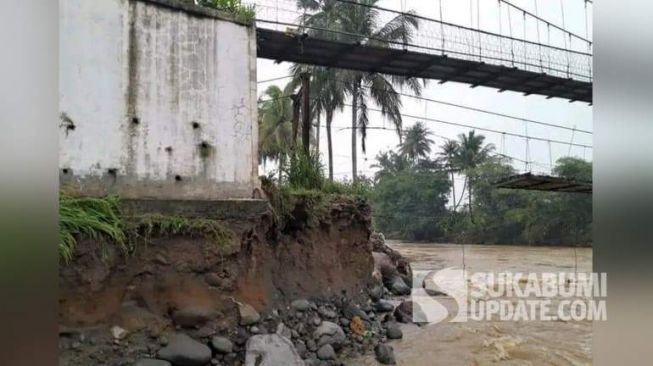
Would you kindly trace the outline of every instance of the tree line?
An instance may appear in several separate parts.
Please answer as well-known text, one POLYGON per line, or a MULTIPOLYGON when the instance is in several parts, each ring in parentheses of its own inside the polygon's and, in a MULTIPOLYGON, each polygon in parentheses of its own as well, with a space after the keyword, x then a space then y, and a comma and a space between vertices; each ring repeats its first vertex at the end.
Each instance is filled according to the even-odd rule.
MULTIPOLYGON (((404 131, 401 112, 402 104, 400 92, 406 89, 419 96, 426 82, 418 79, 339 69, 295 64, 291 68, 291 81, 285 86, 270 85, 259 99, 259 157, 262 164, 274 162, 278 167, 274 181, 295 188, 328 190, 334 192, 351 192, 366 195, 373 207, 375 227, 390 237, 413 240, 516 244, 585 244, 591 241, 591 198, 585 195, 499 190, 494 187, 495 181, 516 173, 509 160, 495 153, 493 144, 486 144, 484 136, 471 131, 445 143, 436 151, 431 132, 420 122, 404 131), (365 153, 369 122, 368 107, 370 103, 376 104, 386 119, 392 123, 401 141, 397 149, 380 153, 376 158, 377 173, 372 177, 359 176, 357 164, 358 142, 365 153), (331 132, 334 115, 343 111, 349 100, 351 104, 352 181, 347 184, 333 183, 333 140, 331 132), (300 110, 299 96, 302 92, 302 76, 305 72, 310 74, 310 141, 313 148, 307 156, 297 147, 297 138, 306 127, 298 123, 300 110), (319 146, 321 125, 323 116, 327 138, 326 169, 321 165, 319 146), (463 188, 457 193, 454 181, 458 178, 463 179, 463 188)), ((352 7, 335 0, 298 0, 298 6, 308 11, 300 23, 310 27, 299 30, 324 38, 349 42, 360 41, 361 36, 353 40, 349 34, 363 35, 370 42, 409 42, 420 25, 413 13, 400 14, 383 23, 372 7, 352 7), (336 33, 320 31, 327 28, 340 30, 336 33)), ((575 158, 564 158, 557 161, 552 173, 566 178, 591 181, 591 163, 575 158)), ((364 0, 367 5, 375 5, 379 0, 364 0)))

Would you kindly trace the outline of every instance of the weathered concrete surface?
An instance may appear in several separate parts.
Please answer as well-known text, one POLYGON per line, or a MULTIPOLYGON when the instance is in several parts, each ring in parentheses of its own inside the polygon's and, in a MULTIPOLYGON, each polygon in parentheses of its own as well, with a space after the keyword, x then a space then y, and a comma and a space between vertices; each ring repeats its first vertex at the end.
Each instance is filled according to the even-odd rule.
POLYGON ((60 181, 67 191, 88 195, 119 194, 124 198, 193 199, 250 198, 257 187, 256 42, 254 28, 226 20, 217 12, 170 0, 61 0, 60 5, 60 106, 60 181))

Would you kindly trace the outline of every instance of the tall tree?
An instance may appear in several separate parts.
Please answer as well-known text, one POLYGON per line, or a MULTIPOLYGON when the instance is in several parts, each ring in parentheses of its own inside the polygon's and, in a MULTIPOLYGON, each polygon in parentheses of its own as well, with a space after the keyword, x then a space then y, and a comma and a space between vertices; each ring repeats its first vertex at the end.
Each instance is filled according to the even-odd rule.
POLYGON ((456 141, 452 140, 447 140, 445 144, 441 148, 440 156, 444 160, 448 170, 449 170, 451 182, 453 203, 453 208, 454 212, 457 208, 457 205, 455 187, 455 171, 457 170, 456 161, 456 156, 458 152, 459 145, 456 141))
POLYGON ((275 162, 282 168, 290 151, 293 144, 293 125, 292 121, 293 113, 293 108, 291 98, 292 90, 289 86, 283 89, 275 85, 271 85, 264 92, 259 101, 258 121, 259 125, 259 161, 264 165, 269 161, 275 162))
POLYGON ((399 146, 399 153, 416 162, 418 159, 427 157, 431 152, 431 146, 435 142, 429 137, 433 135, 430 130, 421 122, 417 122, 416 124, 407 129, 403 133, 404 138, 402 142, 399 146))
POLYGON ((459 148, 456 155, 456 163, 465 174, 466 178, 466 185, 468 189, 468 200, 470 219, 474 223, 472 202, 474 178, 474 169, 480 164, 487 160, 490 154, 495 148, 493 144, 484 145, 485 136, 476 134, 473 129, 466 134, 459 134, 459 148))
MULTIPOLYGON (((337 70, 329 68, 316 66, 308 66, 299 64, 295 64, 290 68, 293 75, 292 84, 298 86, 300 73, 308 71, 312 74, 310 90, 311 90, 311 105, 312 111, 311 115, 315 117, 317 121, 316 129, 317 133, 316 145, 319 145, 319 123, 320 117, 323 113, 326 118, 326 125, 329 173, 329 179, 333 181, 333 163, 332 130, 332 124, 335 113, 344 109, 347 93, 343 83, 338 80, 337 70)), ((315 150, 319 152, 319 148, 315 150)))
MULTIPOLYGON (((408 43, 412 39, 414 31, 418 28, 418 21, 413 12, 399 14, 387 22, 382 22, 379 11, 374 7, 380 0, 360 0, 358 5, 332 0, 298 0, 299 7, 311 12, 300 19, 307 27, 305 31, 315 36, 350 43, 358 42, 378 46, 387 46, 396 42, 408 43), (328 32, 323 29, 335 30, 339 32, 328 32)), ((352 105, 352 176, 355 181, 357 177, 357 135, 360 130, 362 150, 366 151, 365 144, 369 120, 368 105, 370 100, 380 107, 382 115, 390 120, 394 125, 398 134, 402 132, 402 119, 400 111, 402 104, 395 86, 409 88, 418 96, 421 92, 422 85, 417 79, 397 76, 387 76, 376 73, 338 70, 335 77, 342 83, 342 87, 351 95, 352 105)))

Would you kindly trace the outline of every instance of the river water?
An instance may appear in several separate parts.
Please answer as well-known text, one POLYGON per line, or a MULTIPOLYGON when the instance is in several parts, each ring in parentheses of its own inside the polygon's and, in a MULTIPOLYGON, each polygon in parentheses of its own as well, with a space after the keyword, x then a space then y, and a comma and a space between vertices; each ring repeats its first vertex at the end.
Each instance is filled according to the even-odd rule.
MULTIPOLYGON (((552 321, 490 321, 444 322, 422 326, 403 325, 404 338, 390 343, 394 349, 398 365, 412 366, 453 365, 473 366, 480 365, 570 365, 574 366, 591 365, 592 321, 552 321)), ((389 241, 389 245, 410 259, 413 270, 435 270, 454 267, 462 268, 463 258, 468 272, 575 272, 592 272, 592 248, 586 248, 472 245, 463 246, 446 244, 419 244, 389 241)), ((372 354, 346 363, 355 366, 378 365, 372 354)))

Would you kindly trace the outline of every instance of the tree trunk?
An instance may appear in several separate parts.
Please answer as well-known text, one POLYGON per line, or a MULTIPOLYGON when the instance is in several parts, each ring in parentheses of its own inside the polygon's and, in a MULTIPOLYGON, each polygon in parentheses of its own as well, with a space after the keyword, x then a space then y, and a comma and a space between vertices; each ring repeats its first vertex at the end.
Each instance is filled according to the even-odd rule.
POLYGON ((332 142, 331 127, 333 116, 333 111, 327 111, 326 118, 326 131, 327 135, 328 153, 329 176, 329 180, 333 181, 333 161, 332 142))
POLYGON ((320 150, 320 143, 321 117, 321 113, 318 113, 317 116, 316 121, 317 119, 316 134, 316 143, 315 147, 316 155, 319 156, 320 150))
POLYGON ((473 213, 472 204, 472 181, 470 177, 468 180, 469 181, 468 188, 468 193, 469 191, 468 198, 469 209, 470 219, 471 223, 474 223, 473 213))
POLYGON ((451 175, 452 189, 453 203, 454 211, 457 206, 456 203, 456 197, 455 186, 454 173, 452 169, 450 172, 451 175))
POLYGON ((357 179, 357 121, 357 117, 359 97, 359 87, 360 81, 356 81, 354 85, 352 96, 352 128, 351 137, 352 169, 352 180, 355 182, 357 179))
POLYGON ((310 133, 311 129, 310 90, 310 74, 305 72, 301 74, 302 84, 302 146, 304 153, 308 156, 310 153, 310 133))

